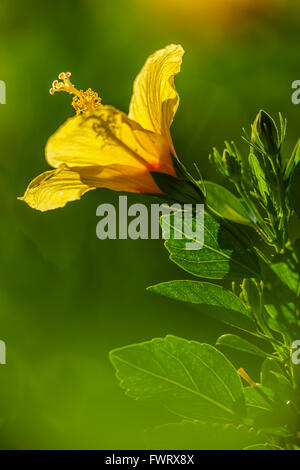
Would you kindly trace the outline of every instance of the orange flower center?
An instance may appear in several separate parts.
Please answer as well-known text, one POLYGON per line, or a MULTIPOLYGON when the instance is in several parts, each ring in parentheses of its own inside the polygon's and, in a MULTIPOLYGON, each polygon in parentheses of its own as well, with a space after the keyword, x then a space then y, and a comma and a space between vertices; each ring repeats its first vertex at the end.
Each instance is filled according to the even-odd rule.
POLYGON ((77 90, 69 79, 71 75, 70 71, 65 73, 60 73, 58 77, 59 80, 55 80, 52 84, 52 86, 49 91, 51 95, 58 91, 65 91, 69 93, 74 95, 72 102, 72 106, 73 106, 75 110, 77 115, 84 113, 93 111, 98 108, 101 104, 101 99, 96 92, 95 92, 90 88, 85 91, 81 90, 77 90))

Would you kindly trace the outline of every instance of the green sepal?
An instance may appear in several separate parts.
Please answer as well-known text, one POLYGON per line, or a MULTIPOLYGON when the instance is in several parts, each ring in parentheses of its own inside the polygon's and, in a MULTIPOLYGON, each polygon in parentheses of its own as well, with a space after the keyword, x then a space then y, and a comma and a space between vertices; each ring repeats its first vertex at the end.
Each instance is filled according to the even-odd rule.
POLYGON ((205 198, 203 192, 194 178, 189 173, 181 162, 176 157, 172 157, 173 165, 177 177, 163 173, 154 171, 150 172, 155 182, 166 198, 183 204, 189 204, 204 203, 205 198))

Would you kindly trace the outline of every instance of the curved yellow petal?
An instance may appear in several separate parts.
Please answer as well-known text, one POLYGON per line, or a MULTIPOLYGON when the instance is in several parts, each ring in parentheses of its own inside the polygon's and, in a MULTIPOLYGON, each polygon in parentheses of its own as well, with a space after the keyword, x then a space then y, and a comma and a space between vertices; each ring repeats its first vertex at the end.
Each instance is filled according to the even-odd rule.
POLYGON ((126 114, 110 106, 103 106, 91 113, 78 116, 68 119, 50 138, 46 146, 46 159, 51 166, 58 167, 62 164, 72 167, 103 166, 118 164, 135 168, 139 170, 158 171, 174 174, 172 162, 168 146, 164 138, 159 135, 144 129, 137 123, 129 118, 126 114))
POLYGON ((184 52, 182 46, 172 44, 156 52, 148 58, 140 73, 135 79, 132 96, 129 109, 129 117, 137 122, 144 128, 160 134, 166 138, 171 151, 175 156, 175 151, 172 142, 169 130, 179 103, 179 98, 174 85, 174 76, 179 73, 184 52))
POLYGON ((140 193, 157 194, 161 194, 161 191, 156 184, 148 170, 140 169, 126 165, 115 164, 113 165, 102 167, 89 167, 78 169, 80 172, 82 181, 88 185, 99 188, 107 188, 113 190, 140 193))
POLYGON ((94 188, 82 182, 80 174, 65 168, 60 168, 55 170, 47 171, 36 177, 29 185, 23 197, 18 198, 25 201, 30 207, 41 211, 45 211, 65 206, 67 202, 76 200, 81 198, 82 195, 94 188))
POLYGON ((68 202, 80 199, 87 191, 98 188, 105 188, 118 191, 155 194, 160 194, 161 192, 148 171, 138 169, 134 167, 119 165, 112 165, 103 167, 99 166, 81 167, 70 169, 63 167, 53 170, 44 172, 31 181, 23 197, 19 197, 18 199, 25 201, 29 206, 43 212, 65 206, 68 202))

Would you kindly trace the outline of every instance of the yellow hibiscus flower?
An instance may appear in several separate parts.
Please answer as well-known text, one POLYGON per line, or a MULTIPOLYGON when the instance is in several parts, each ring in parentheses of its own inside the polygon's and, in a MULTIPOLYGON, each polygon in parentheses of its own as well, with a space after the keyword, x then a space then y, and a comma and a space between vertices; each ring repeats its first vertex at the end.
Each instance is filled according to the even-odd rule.
POLYGON ((179 98, 174 85, 174 77, 180 70, 184 51, 181 46, 172 44, 150 55, 135 81, 128 115, 111 106, 103 105, 97 94, 90 89, 78 91, 71 82, 69 72, 60 74, 59 79, 54 81, 50 90, 51 95, 57 91, 66 91, 74 95, 72 103, 77 115, 67 120, 48 140, 45 151, 46 160, 54 169, 41 174, 31 182, 22 198, 30 207, 43 211, 65 206, 67 202, 79 199, 89 190, 102 187, 114 190, 141 193, 162 194, 151 174, 151 170, 177 177, 173 165, 172 155, 176 158, 175 152, 170 134, 170 127, 179 103, 179 98))

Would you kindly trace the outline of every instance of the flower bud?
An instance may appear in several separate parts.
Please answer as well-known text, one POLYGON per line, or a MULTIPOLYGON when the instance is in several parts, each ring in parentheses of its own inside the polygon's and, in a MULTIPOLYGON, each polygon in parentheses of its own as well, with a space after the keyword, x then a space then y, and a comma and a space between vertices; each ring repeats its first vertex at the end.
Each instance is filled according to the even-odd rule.
POLYGON ((228 149, 225 149, 223 153, 222 159, 225 165, 227 174, 230 179, 234 181, 240 179, 241 175, 241 168, 240 163, 234 154, 228 151, 228 149))
POLYGON ((258 114, 253 124, 252 128, 252 132, 251 141, 264 152, 271 156, 275 156, 279 153, 280 149, 280 142, 278 130, 275 122, 271 116, 264 111, 262 109, 258 114))

